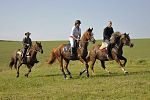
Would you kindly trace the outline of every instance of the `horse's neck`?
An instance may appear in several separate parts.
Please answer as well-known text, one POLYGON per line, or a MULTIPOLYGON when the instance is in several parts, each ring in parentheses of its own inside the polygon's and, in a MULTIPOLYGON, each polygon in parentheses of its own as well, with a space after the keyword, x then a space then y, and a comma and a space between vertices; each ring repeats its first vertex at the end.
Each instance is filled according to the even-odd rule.
POLYGON ((35 49, 33 48, 32 47, 29 51, 30 56, 31 58, 35 58, 37 53, 35 49))
POLYGON ((88 40, 83 36, 81 39, 80 44, 81 48, 86 49, 87 49, 88 44, 88 40))
POLYGON ((123 44, 120 39, 118 44, 116 44, 118 50, 122 50, 123 46, 123 44))

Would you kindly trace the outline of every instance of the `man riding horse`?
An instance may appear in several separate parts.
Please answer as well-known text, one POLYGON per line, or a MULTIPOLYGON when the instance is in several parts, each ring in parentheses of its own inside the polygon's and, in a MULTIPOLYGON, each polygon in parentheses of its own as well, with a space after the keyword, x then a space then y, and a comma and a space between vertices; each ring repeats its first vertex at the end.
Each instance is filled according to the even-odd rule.
POLYGON ((81 30, 80 26, 81 22, 80 20, 76 20, 74 25, 71 31, 71 35, 70 33, 69 39, 71 46, 71 56, 69 57, 74 58, 76 50, 78 46, 77 43, 80 39, 81 35, 81 30))
MULTIPOLYGON (((24 63, 26 63, 26 55, 27 51, 32 45, 32 41, 30 37, 31 33, 30 32, 26 32, 25 34, 25 38, 23 38, 22 45, 23 43, 23 48, 22 61, 24 63)), ((38 62, 36 58, 35 63, 38 63, 39 61, 38 62)))
POLYGON ((120 32, 116 32, 115 34, 112 35, 112 33, 114 33, 114 31, 112 27, 112 21, 108 21, 108 25, 107 26, 104 30, 103 35, 103 42, 106 42, 108 46, 107 47, 108 52, 107 57, 110 61, 112 59, 111 50, 114 45, 115 41, 113 40, 117 40, 114 38, 118 38, 120 36, 120 32))

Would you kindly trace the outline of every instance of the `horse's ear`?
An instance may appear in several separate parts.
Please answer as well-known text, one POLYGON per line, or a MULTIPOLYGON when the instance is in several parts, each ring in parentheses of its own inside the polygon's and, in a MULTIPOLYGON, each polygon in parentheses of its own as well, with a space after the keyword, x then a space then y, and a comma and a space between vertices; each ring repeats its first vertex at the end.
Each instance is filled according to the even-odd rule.
POLYGON ((88 31, 90 31, 90 28, 88 28, 88 31))
POLYGON ((91 32, 93 29, 94 28, 91 28, 91 32))

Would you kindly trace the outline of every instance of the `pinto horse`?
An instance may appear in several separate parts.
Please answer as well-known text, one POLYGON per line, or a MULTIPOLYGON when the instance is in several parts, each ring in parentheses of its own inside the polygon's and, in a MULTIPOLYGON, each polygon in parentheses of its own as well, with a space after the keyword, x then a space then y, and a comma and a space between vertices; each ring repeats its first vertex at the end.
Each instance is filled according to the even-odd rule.
MULTIPOLYGON (((115 60, 120 66, 120 67, 124 73, 124 74, 129 73, 125 70, 124 66, 125 67, 127 60, 123 55, 123 46, 126 46, 124 45, 128 46, 133 47, 133 43, 131 43, 130 39, 129 34, 123 33, 125 34, 121 34, 121 35, 118 39, 117 41, 116 39, 117 42, 113 48, 112 48, 111 52, 112 56, 112 60, 115 60), (124 62, 122 65, 121 60, 125 61, 124 62)), ((102 45, 94 45, 92 49, 90 51, 87 59, 89 63, 90 61, 91 63, 90 67, 92 71, 92 74, 94 74, 94 66, 96 59, 100 60, 102 68, 108 72, 109 73, 111 72, 107 70, 105 66, 105 61, 109 61, 108 57, 107 56, 107 50, 101 50, 100 47, 102 45)), ((83 72, 81 74, 85 72, 83 70, 83 72)))
POLYGON ((28 77, 29 73, 30 73, 32 68, 34 65, 36 60, 36 56, 38 52, 44 53, 43 52, 42 46, 40 41, 40 43, 36 42, 36 44, 35 44, 30 48, 28 53, 29 53, 26 58, 26 62, 24 63, 22 60, 22 51, 23 50, 19 49, 12 55, 11 60, 9 64, 9 66, 12 70, 13 65, 17 70, 17 77, 19 77, 19 69, 22 65, 23 64, 27 65, 28 69, 29 69, 28 73, 25 74, 26 77, 28 77), (18 67, 17 65, 18 62, 18 67))
POLYGON ((84 62, 87 72, 87 77, 89 77, 88 68, 88 66, 89 68, 88 63, 86 59, 88 52, 87 48, 88 46, 89 41, 93 41, 91 42, 95 43, 95 40, 92 32, 93 28, 91 30, 90 28, 86 30, 82 36, 79 42, 79 46, 76 51, 77 52, 75 57, 73 59, 69 56, 71 56, 70 48, 71 48, 70 44, 64 44, 60 45, 56 48, 54 48, 50 54, 50 55, 49 59, 47 63, 49 64, 53 64, 56 59, 58 60, 60 64, 60 68, 63 74, 65 79, 67 79, 67 77, 64 70, 65 68, 66 70, 68 74, 68 76, 69 74, 71 79, 72 77, 71 73, 68 69, 68 65, 71 59, 72 60, 80 60, 83 64, 84 62), (65 65, 63 68, 63 59, 65 61, 65 65))

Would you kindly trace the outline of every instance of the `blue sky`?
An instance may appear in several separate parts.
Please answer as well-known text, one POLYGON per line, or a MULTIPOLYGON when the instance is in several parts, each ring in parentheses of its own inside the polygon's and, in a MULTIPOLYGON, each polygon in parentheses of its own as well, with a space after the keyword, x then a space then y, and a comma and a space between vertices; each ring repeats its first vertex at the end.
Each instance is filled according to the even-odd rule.
POLYGON ((108 21, 111 20, 113 23, 113 27, 115 31, 125 32, 130 33, 131 38, 150 38, 149 30, 150 28, 150 0, 0 0, 0 40, 20 40, 24 37, 24 33, 28 31, 32 33, 31 36, 32 40, 68 40, 69 35, 72 27, 73 26, 76 19, 80 19, 82 24, 81 25, 81 29, 82 33, 89 27, 94 28, 93 32, 96 39, 102 39, 102 36, 103 30, 106 26, 108 21))

